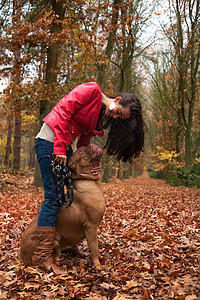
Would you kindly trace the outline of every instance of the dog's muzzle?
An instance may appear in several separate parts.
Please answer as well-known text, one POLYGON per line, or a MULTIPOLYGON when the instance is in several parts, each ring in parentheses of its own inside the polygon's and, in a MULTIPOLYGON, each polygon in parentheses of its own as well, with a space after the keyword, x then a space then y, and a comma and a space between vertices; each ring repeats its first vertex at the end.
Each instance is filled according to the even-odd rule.
POLYGON ((96 160, 101 158, 102 157, 102 153, 103 153, 102 149, 97 146, 98 145, 92 144, 89 146, 90 155, 92 159, 96 160))

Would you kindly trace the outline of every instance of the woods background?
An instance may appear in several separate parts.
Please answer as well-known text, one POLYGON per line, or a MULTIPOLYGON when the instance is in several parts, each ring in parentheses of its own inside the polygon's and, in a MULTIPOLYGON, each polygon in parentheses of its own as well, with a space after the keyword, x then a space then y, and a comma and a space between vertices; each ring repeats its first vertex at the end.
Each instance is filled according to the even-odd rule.
MULTIPOLYGON (((59 0, 12 0, 8 1, 0 0, 0 63, 1 85, 0 108, 0 151, 1 171, 19 171, 29 174, 34 172, 36 163, 34 149, 35 137, 40 127, 43 118, 59 100, 78 84, 90 81, 96 81, 104 92, 111 93, 124 91, 134 93, 141 101, 145 120, 148 130, 146 134, 144 154, 131 165, 119 162, 103 154, 103 181, 107 182, 112 175, 121 178, 134 177, 148 171, 150 176, 164 178, 173 184, 184 184, 188 186, 200 187, 200 129, 199 125, 200 107, 200 71, 199 67, 200 47, 200 0, 177 0, 155 1, 134 0, 130 1, 114 0, 107 1, 77 0, 73 1, 59 0)), ((94 138, 93 142, 103 147, 105 143, 104 139, 94 138)), ((36 164, 35 183, 39 184, 37 168, 36 164)))

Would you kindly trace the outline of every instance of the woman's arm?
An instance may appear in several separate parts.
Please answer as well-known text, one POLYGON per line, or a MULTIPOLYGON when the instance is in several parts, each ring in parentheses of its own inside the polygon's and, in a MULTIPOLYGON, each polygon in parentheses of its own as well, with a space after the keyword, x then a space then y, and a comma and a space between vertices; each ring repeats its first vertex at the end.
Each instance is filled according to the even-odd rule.
MULTIPOLYGON (((67 145, 71 143, 71 137, 69 132, 71 129, 69 123, 70 119, 72 118, 75 113, 77 118, 78 112, 85 106, 92 101, 96 101, 96 99, 101 99, 101 92, 100 88, 98 84, 94 82, 84 84, 80 85, 75 88, 67 95, 58 102, 58 103, 44 120, 52 129, 54 132, 54 155, 66 155, 66 149, 67 145), (52 122, 55 122, 53 128, 48 122, 51 116, 48 116, 53 113, 52 117, 55 120, 52 122)), ((86 143, 88 143, 88 136, 87 139, 86 143)))

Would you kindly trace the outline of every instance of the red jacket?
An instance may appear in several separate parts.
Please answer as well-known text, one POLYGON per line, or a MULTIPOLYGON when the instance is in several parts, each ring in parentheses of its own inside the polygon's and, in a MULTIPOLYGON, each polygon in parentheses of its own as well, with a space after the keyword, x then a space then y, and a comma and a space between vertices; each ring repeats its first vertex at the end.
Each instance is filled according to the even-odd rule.
POLYGON ((101 90, 99 86, 96 82, 90 82, 88 83, 82 84, 74 88, 71 92, 61 99, 58 103, 52 110, 43 120, 44 122, 48 124, 54 133, 54 154, 61 155, 66 155, 66 149, 67 145, 71 143, 71 141, 78 137, 77 147, 85 146, 89 145, 91 137, 96 135, 103 136, 103 131, 99 132, 95 131, 102 103, 102 97, 101 90))

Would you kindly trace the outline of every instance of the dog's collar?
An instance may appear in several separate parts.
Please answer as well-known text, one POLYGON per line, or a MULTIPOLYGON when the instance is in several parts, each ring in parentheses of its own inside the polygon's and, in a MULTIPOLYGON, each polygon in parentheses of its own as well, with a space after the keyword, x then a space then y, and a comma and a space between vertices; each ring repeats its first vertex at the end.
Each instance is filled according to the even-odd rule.
POLYGON ((79 174, 78 178, 75 179, 93 180, 98 180, 99 178, 100 177, 88 174, 79 174))

